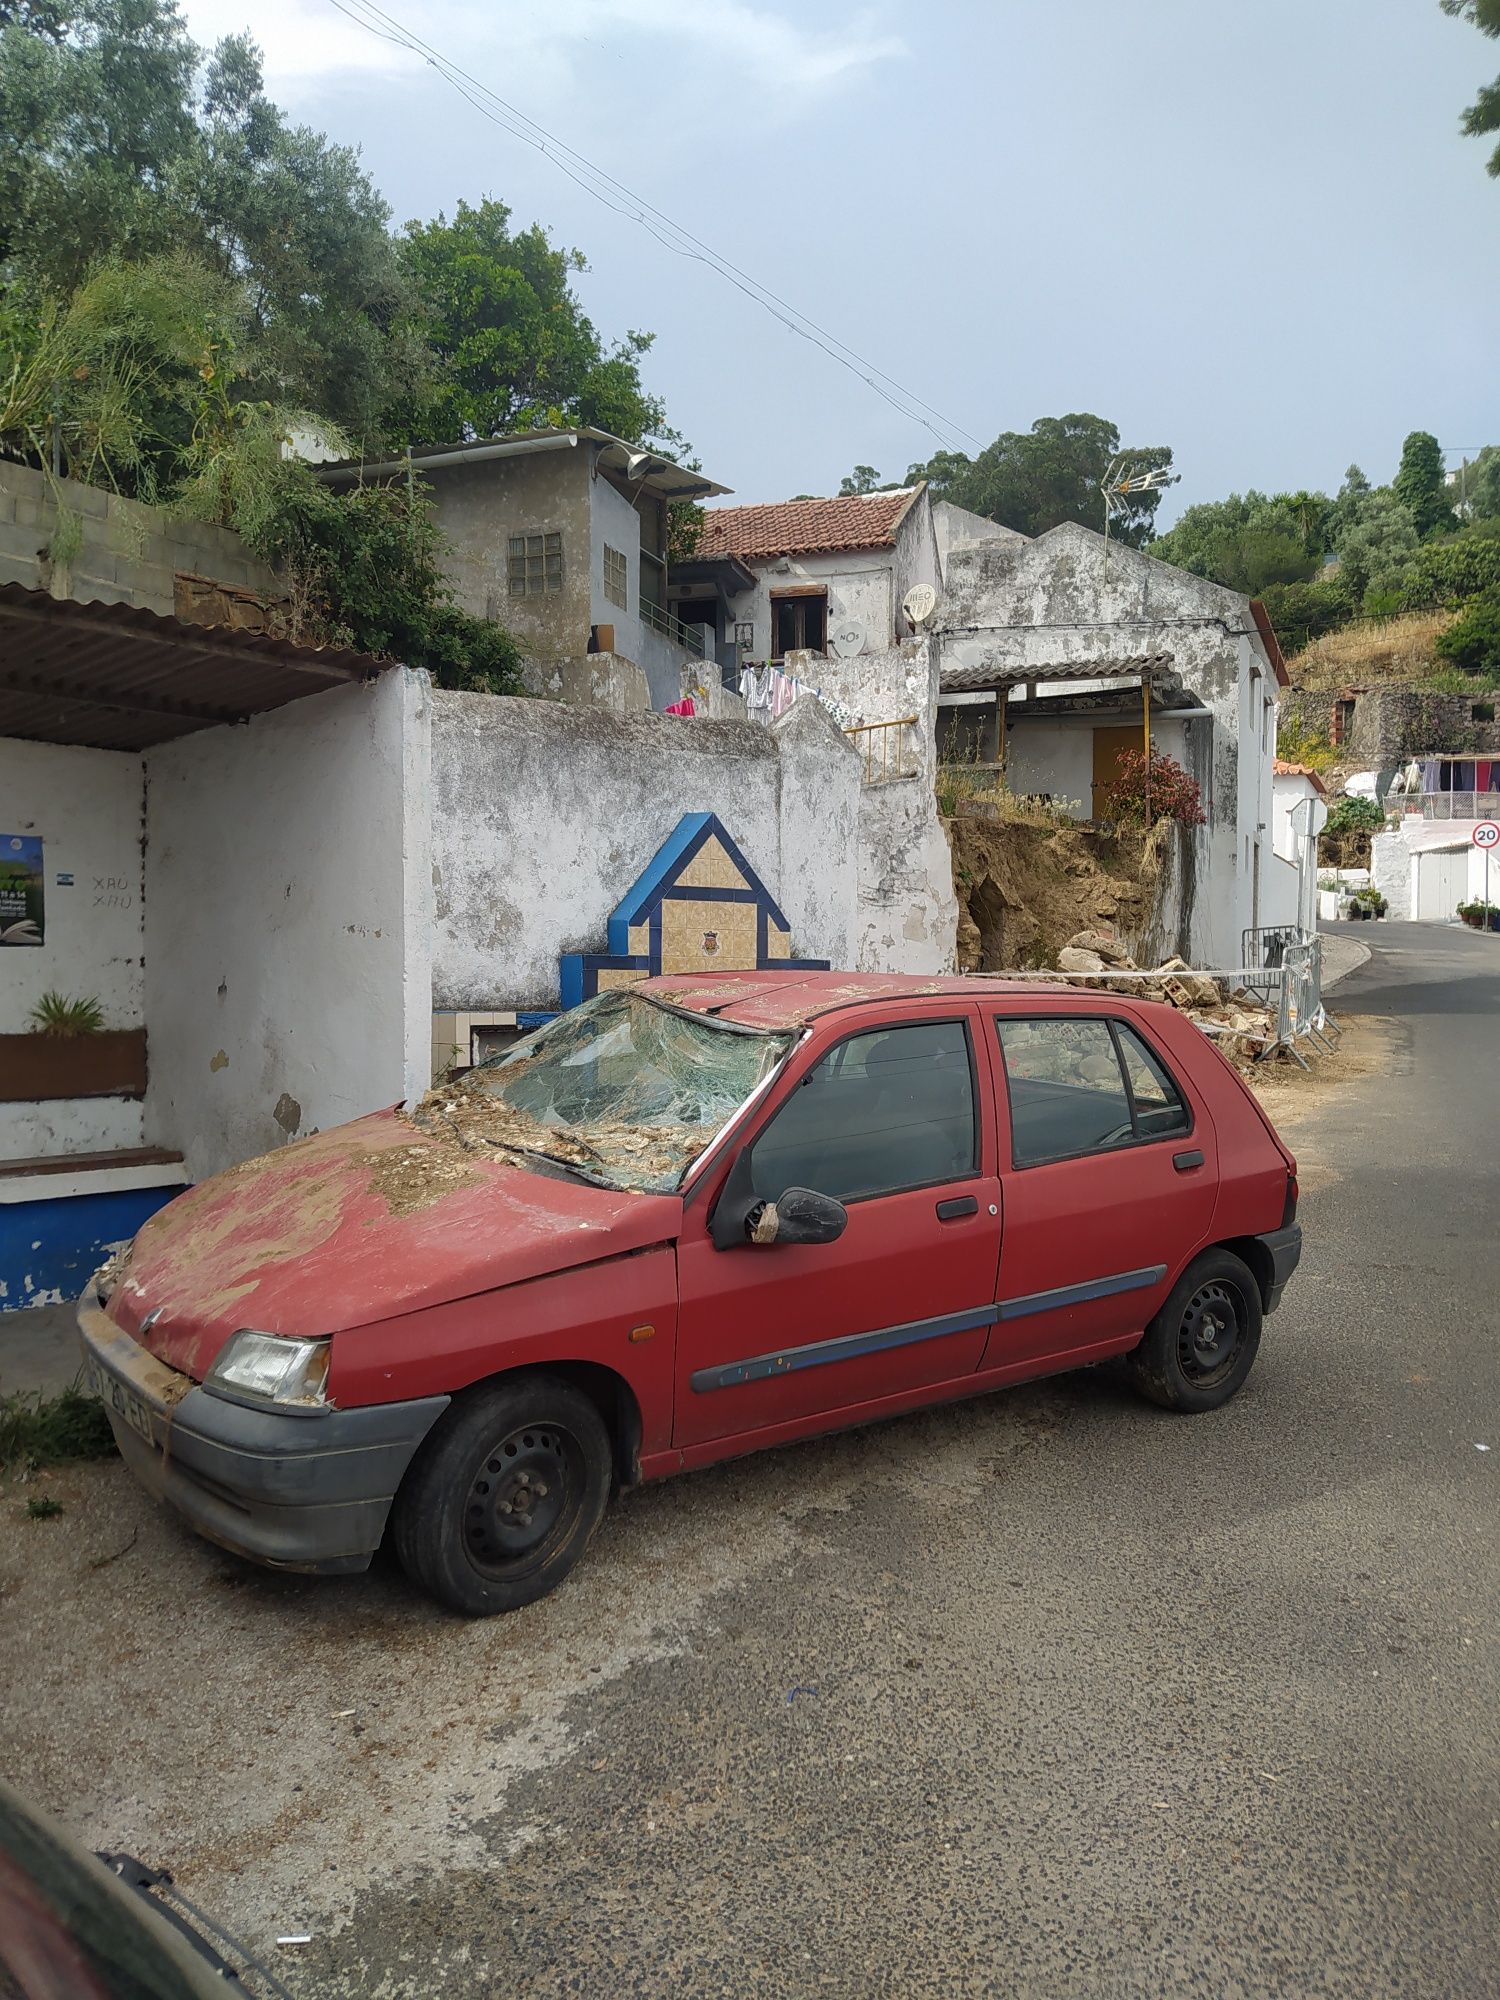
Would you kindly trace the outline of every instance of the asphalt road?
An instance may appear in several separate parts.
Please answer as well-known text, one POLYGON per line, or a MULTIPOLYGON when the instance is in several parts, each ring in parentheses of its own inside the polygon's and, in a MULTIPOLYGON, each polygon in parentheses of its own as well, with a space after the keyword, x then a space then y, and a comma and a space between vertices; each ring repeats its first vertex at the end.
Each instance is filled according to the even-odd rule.
POLYGON ((1216 1416, 1184 1420, 1145 1408, 1099 1371, 741 1463, 628 1496, 565 1591, 511 1620, 468 1626, 436 1615, 388 1571, 334 1585, 270 1578, 232 1564, 173 1527, 110 1465, 56 1475, 63 1516, 31 1524, 7 1495, 0 1546, 0 1662, 5 1767, 93 1843, 136 1848, 257 1945, 305 1929, 314 1941, 276 1959, 297 1995, 882 1996, 1395 1996, 1500 1995, 1500 1677, 1497 1673, 1500 1230, 1500 938, 1385 924, 1363 930, 1375 957, 1337 990, 1340 1015, 1384 1017, 1352 1031, 1366 1073, 1298 1101, 1288 1130, 1304 1162, 1305 1259, 1245 1392, 1216 1416))

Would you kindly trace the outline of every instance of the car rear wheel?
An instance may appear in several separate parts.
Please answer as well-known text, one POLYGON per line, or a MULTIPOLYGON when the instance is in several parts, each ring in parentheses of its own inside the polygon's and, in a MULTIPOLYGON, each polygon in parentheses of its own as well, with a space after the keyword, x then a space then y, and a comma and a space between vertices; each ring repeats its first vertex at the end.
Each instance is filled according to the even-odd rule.
POLYGON ((1262 1301, 1258 1283, 1246 1265, 1230 1251, 1215 1249, 1197 1258, 1183 1275, 1127 1360, 1132 1379, 1141 1394, 1164 1408, 1191 1413, 1219 1408, 1239 1390, 1253 1366, 1262 1329, 1262 1301))
POLYGON ((609 1433, 594 1403, 569 1382, 539 1373, 481 1386, 456 1401, 426 1440, 397 1495, 391 1522, 395 1551, 408 1576, 444 1604, 468 1616, 488 1616, 518 1608, 554 1590, 577 1562, 604 1513, 613 1474, 609 1433))

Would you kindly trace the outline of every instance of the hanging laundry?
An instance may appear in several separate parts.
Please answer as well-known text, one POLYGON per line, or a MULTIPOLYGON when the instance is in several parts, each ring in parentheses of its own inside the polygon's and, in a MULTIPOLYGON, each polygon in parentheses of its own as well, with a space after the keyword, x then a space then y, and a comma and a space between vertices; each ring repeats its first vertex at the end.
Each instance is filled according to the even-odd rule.
POLYGON ((746 664, 741 673, 739 691, 746 704, 748 718, 766 724, 772 720, 772 668, 767 664, 746 664))
POLYGON ((772 668, 771 705, 772 719, 777 719, 789 709, 802 690, 800 681, 778 669, 772 668))
POLYGON ((1490 790, 1494 766, 1491 759, 1476 760, 1474 790, 1479 794, 1490 790))
POLYGON ((662 712, 669 715, 691 717, 696 713, 695 703, 692 696, 687 696, 667 706, 662 712))

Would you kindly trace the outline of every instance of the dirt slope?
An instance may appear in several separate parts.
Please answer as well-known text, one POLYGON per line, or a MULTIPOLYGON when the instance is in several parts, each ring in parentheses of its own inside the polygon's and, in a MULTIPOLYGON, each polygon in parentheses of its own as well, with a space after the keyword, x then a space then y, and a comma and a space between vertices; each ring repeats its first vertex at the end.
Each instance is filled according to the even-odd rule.
POLYGON ((1008 821, 968 812, 946 821, 953 861, 955 892, 959 901, 958 964, 961 971, 1037 970, 1055 964, 1057 952, 1080 930, 1100 927, 1129 941, 1147 925, 1152 905, 1157 851, 1139 835, 1008 821))

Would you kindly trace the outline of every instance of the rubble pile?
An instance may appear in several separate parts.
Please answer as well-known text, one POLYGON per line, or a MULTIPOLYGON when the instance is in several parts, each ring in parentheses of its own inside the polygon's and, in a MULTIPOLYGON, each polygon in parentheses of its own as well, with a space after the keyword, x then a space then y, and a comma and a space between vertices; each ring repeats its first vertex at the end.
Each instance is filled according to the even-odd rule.
POLYGON ((1116 938, 1100 931, 1087 930, 1076 933, 1058 953, 1057 969, 1075 983, 1169 1004, 1190 1016, 1232 1061, 1255 1062, 1276 1043, 1277 1033, 1276 1011, 1243 987, 1228 988, 1226 983, 1194 970, 1180 957, 1171 957, 1155 968, 1140 968, 1116 938))

